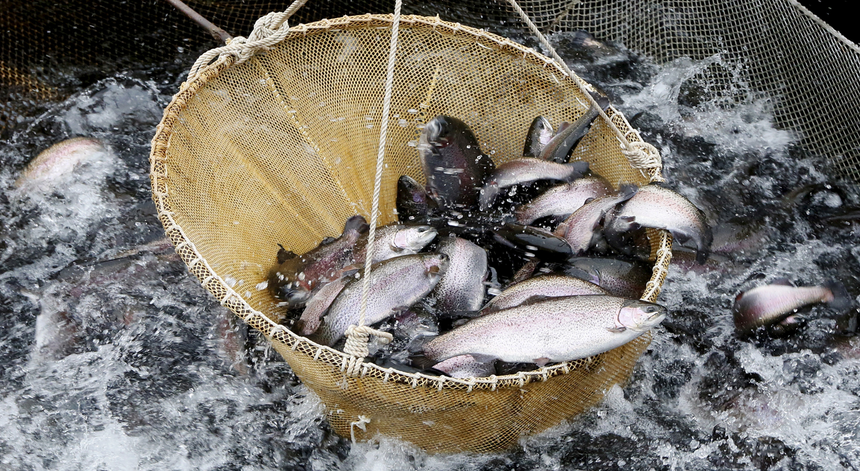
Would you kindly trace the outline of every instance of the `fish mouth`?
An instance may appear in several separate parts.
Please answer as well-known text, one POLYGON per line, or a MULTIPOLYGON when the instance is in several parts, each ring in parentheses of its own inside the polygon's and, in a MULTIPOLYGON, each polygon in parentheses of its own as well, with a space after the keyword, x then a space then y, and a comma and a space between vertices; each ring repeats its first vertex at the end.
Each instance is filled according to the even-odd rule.
POLYGON ((395 248, 400 250, 409 249, 421 249, 437 236, 437 232, 435 228, 428 226, 421 226, 407 229, 400 231, 395 237, 393 244, 395 248))

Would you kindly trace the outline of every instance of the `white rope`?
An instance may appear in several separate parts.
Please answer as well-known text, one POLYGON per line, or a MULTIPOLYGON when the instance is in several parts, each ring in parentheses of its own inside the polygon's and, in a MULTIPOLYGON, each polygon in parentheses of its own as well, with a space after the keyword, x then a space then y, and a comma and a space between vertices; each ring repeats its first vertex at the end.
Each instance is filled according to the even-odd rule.
POLYGON ((355 438, 354 429, 356 426, 364 432, 366 432, 366 424, 369 424, 371 421, 371 419, 363 415, 359 415, 357 421, 350 422, 350 430, 351 440, 353 444, 357 443, 355 438))
POLYGON ((370 328, 365 325, 371 267, 377 222, 382 176, 384 168, 384 159, 394 75, 394 71, 402 0, 396 0, 393 20, 383 103, 382 119, 380 128, 380 140, 378 150, 370 221, 364 270, 364 278, 362 284, 362 292, 358 325, 349 327, 346 333, 347 339, 344 352, 363 359, 368 353, 368 347, 369 335, 375 335, 385 343, 393 338, 390 333, 370 328))
MULTIPOLYGON (((584 82, 572 72, 545 37, 518 4, 516 0, 509 0, 509 2, 536 37, 566 74, 573 80, 585 96, 592 108, 596 109, 622 144, 622 153, 627 156, 633 166, 640 169, 660 169, 662 166, 659 151, 649 144, 642 145, 638 142, 631 143, 620 131, 596 102, 587 89, 584 82)), ((656 172, 652 177, 657 176, 656 172)))
POLYGON ((254 29, 248 38, 237 36, 228 41, 227 45, 207 51, 197 59, 189 72, 188 79, 194 78, 202 68, 206 66, 216 59, 230 54, 237 58, 236 64, 242 63, 261 50, 266 50, 282 41, 290 30, 286 20, 305 4, 308 0, 296 0, 283 12, 272 12, 262 17, 255 22, 254 29))

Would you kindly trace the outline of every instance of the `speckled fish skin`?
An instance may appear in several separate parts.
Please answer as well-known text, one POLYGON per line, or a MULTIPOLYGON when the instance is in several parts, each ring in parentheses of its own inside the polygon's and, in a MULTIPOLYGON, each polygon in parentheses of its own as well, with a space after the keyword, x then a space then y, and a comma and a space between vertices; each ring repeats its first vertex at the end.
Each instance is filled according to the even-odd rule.
MULTIPOLYGON (((589 130, 593 122, 599 115, 598 110, 592 107, 581 117, 564 129, 559 131, 547 144, 541 153, 538 157, 539 159, 561 163, 567 162, 572 151, 586 134, 589 130)), ((608 98, 592 92, 592 95, 602 109, 606 109, 610 104, 608 98)))
POLYGON ((443 207, 454 209, 466 209, 474 207, 478 200, 478 193, 487 175, 494 167, 492 160, 482 153, 476 138, 467 125, 459 119, 447 116, 437 116, 425 125, 420 136, 418 145, 419 155, 427 182, 428 193, 443 207))
POLYGON ((706 220, 704 213, 683 196, 658 184, 652 184, 641 187, 633 197, 625 203, 606 226, 606 237, 615 237, 619 234, 642 227, 666 229, 681 243, 691 240, 695 243, 698 254, 698 263, 703 263, 707 258, 713 238, 711 230, 706 220))
POLYGON ((485 377, 495 374, 494 359, 479 359, 472 355, 467 354, 453 357, 434 365, 433 369, 440 371, 451 377, 456 378, 485 377))
POLYGON ((588 251, 600 237, 600 228, 605 215, 617 206, 632 197, 632 189, 627 189, 620 193, 596 198, 575 211, 553 232, 557 235, 562 236, 569 245, 574 256, 581 255, 588 251))
POLYGON ((293 254, 281 263, 270 272, 268 284, 275 297, 284 301, 291 307, 297 307, 304 303, 319 284, 339 278, 343 269, 348 266, 354 264, 354 247, 360 238, 368 229, 366 221, 362 216, 358 215, 350 218, 346 221, 342 235, 337 239, 324 243, 304 254, 298 255, 293 254))
POLYGON ((517 208, 515 214, 515 221, 527 225, 538 219, 549 216, 553 216, 561 218, 566 218, 585 204, 588 200, 612 194, 614 190, 607 180, 599 176, 590 176, 577 179, 572 182, 557 186, 551 188, 531 201, 517 208))
POLYGON ((484 186, 480 192, 479 207, 483 210, 489 209, 501 189, 513 186, 526 184, 541 180, 552 180, 568 182, 581 177, 588 171, 588 162, 580 161, 568 163, 559 163, 530 158, 519 158, 510 160, 498 166, 489 176, 484 186))
MULTIPOLYGON (((448 266, 448 257, 443 254, 428 254, 397 257, 377 264, 371 267, 365 325, 372 325, 385 319, 399 310, 410 307, 433 290, 448 266)), ((332 304, 318 332, 318 340, 331 346, 343 336, 350 325, 357 325, 360 318, 361 295, 363 279, 356 279, 349 282, 332 304)))
MULTIPOLYGON (((399 256, 416 254, 434 239, 437 234, 437 230, 431 226, 423 225, 390 224, 377 229, 375 236, 373 254, 371 263, 373 264, 399 256)), ((365 262, 367 243, 367 235, 363 235, 355 247, 355 263, 362 266, 365 262)))
POLYGON ((46 149, 32 159, 14 184, 15 187, 24 191, 54 184, 88 161, 105 156, 109 151, 105 144, 95 138, 77 137, 60 142, 46 149))
POLYGON ((339 278, 324 285, 313 294, 307 302, 300 318, 295 327, 297 332, 305 336, 313 334, 319 327, 323 317, 333 302, 345 286, 350 279, 345 278, 339 278))
POLYGON ((758 327, 775 323, 781 321, 791 315, 795 310, 808 305, 818 303, 828 303, 835 300, 834 288, 826 286, 819 286, 797 287, 785 282, 776 283, 760 286, 741 293, 736 297, 732 311, 736 328, 739 332, 748 333, 758 327))
POLYGON ((581 295, 609 295, 608 291, 593 283, 571 276, 552 274, 533 277, 512 285, 490 301, 481 311, 482 315, 518 306, 531 300, 581 295))
POLYGON ((442 278, 434 289, 433 293, 436 298, 436 308, 442 313, 452 313, 468 311, 476 311, 480 309, 486 292, 486 287, 484 283, 488 266, 487 253, 483 248, 465 239, 457 237, 443 238, 439 245, 438 252, 447 255, 449 259, 449 265, 442 278))
POLYGON ((643 263, 625 261, 614 259, 587 257, 589 258, 574 258, 567 261, 568 266, 564 270, 567 275, 580 278, 598 285, 616 296, 631 298, 639 298, 643 293, 652 273, 651 268, 643 263))
POLYGON ((661 321, 666 315, 665 308, 656 304, 610 296, 591 295, 555 298, 495 312, 472 320, 426 343, 423 348, 425 356, 436 361, 443 361, 456 356, 467 354, 488 356, 507 362, 531 362, 539 365, 588 357, 620 346, 634 339, 661 321))
POLYGON ((544 116, 538 116, 533 121, 529 128, 523 150, 523 157, 532 157, 537 158, 552 138, 553 134, 553 129, 551 124, 544 116))

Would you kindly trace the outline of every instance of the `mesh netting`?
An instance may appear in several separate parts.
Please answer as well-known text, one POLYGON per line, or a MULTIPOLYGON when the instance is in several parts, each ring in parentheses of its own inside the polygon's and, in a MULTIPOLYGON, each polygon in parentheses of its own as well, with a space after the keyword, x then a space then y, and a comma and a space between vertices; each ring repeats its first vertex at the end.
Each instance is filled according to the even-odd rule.
MULTIPOLYGON (((492 451, 510 446, 522 435, 540 431, 588 408, 602 397, 607 388, 629 377, 636 359, 649 343, 647 336, 599 356, 514 375, 466 380, 407 373, 369 363, 356 366, 357 359, 299 337, 276 323, 287 313, 268 290, 256 290, 274 264, 278 243, 297 253, 309 251, 325 237, 339 234, 345 220, 357 212, 369 218, 391 17, 364 15, 294 27, 283 43, 236 66, 231 55, 224 57, 187 83, 169 106, 153 143, 151 179, 162 222, 185 262, 218 300, 267 336, 305 384, 314 390, 327 406, 333 428, 343 435, 367 438, 379 433, 403 438, 431 451, 492 451)), ((462 118, 475 133, 482 148, 498 163, 521 155, 521 136, 536 114, 553 121, 574 120, 589 108, 582 90, 548 59, 503 38, 427 17, 405 17, 401 24, 380 204, 380 224, 395 221, 396 181, 403 173, 424 181, 416 146, 421 124, 440 113, 462 118)), ((648 182, 647 172, 631 167, 607 121, 597 121, 572 157, 589 161, 593 169, 614 184, 648 182)), ((654 237, 657 262, 647 299, 656 299, 670 255, 668 235, 654 237)), ((632 142, 640 137, 612 107, 607 116, 632 142)))

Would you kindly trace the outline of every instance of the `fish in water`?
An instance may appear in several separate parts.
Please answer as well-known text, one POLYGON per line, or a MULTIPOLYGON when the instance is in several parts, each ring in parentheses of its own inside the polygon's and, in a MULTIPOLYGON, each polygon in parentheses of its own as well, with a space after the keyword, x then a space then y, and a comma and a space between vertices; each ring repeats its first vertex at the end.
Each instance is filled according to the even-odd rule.
MULTIPOLYGON (((571 152, 579 143, 589 130, 593 122, 599 115, 599 111, 592 106, 587 112, 573 123, 558 132, 547 144, 538 157, 539 159, 559 163, 566 163, 569 159, 571 152)), ((605 110, 610 104, 608 98, 595 93, 590 93, 602 110, 605 110)))
POLYGON ((439 245, 438 252, 447 255, 449 260, 448 268, 435 288, 433 292, 436 299, 436 307, 440 315, 461 312, 478 311, 482 305, 486 290, 485 283, 488 266, 486 251, 479 246, 465 239, 457 237, 449 237, 442 240, 439 245))
POLYGON ((632 198, 636 190, 634 186, 623 186, 619 193, 605 196, 599 197, 585 204, 574 212, 561 224, 555 229, 554 234, 563 238, 568 244, 574 256, 582 255, 602 239, 605 216, 611 212, 616 206, 632 198))
POLYGON ((490 174, 485 185, 480 191, 479 208, 483 210, 488 210, 502 189, 518 185, 529 184, 541 180, 553 180, 567 182, 580 178, 588 171, 588 162, 580 161, 568 163, 559 163, 526 157, 510 160, 500 165, 490 174))
POLYGON ((506 222, 493 229, 493 239, 506 247, 523 251, 526 257, 531 258, 536 256, 540 258, 551 259, 568 258, 571 254, 570 246, 564 239, 548 231, 536 227, 523 225, 510 222, 506 222))
POLYGON ((703 263, 707 259, 713 238, 712 231, 706 220, 704 213, 683 196, 657 183, 651 183, 640 188, 605 225, 604 235, 608 238, 620 238, 622 234, 642 227, 662 229, 667 229, 682 244, 691 239, 696 246, 698 263, 703 263))
POLYGON ((587 176, 568 183, 556 186, 551 188, 529 202, 518 207, 515 213, 515 219, 518 223, 527 225, 540 218, 551 216, 562 218, 566 218, 590 200, 613 193, 613 189, 609 182, 599 176, 587 176))
POLYGON ((538 116, 533 121, 529 128, 523 150, 523 157, 530 157, 537 158, 552 138, 553 134, 553 129, 551 124, 548 119, 542 116, 538 116))
POLYGON ((27 166, 14 184, 15 188, 23 192, 31 191, 43 188, 53 189, 59 181, 65 178, 79 167, 106 157, 111 152, 104 143, 97 139, 85 137, 77 137, 57 143, 37 155, 27 166))
POLYGON ((482 315, 518 306, 528 302, 549 298, 582 295, 609 295, 608 291, 595 284, 576 277, 557 274, 550 274, 531 278, 514 284, 503 291, 489 302, 481 311, 482 315))
POLYGON ((337 239, 326 239, 316 248, 302 255, 298 255, 282 248, 277 255, 279 265, 271 270, 268 280, 268 285, 275 297, 287 303, 289 307, 297 307, 304 303, 319 284, 339 278, 345 268, 354 264, 354 249, 361 236, 369 230, 365 218, 357 214, 346 221, 342 235, 337 239))
MULTIPOLYGON (((448 268, 449 260, 445 254, 424 254, 397 257, 374 265, 371 269, 365 318, 364 325, 372 325, 385 319, 400 310, 410 307, 432 291, 448 268)), ((331 305, 317 334, 319 341, 328 345, 332 345, 342 338, 350 325, 358 325, 360 313, 363 279, 354 279, 346 285, 331 305)))
POLYGON ((482 153, 477 140, 473 133, 464 122, 456 118, 442 115, 435 118, 426 124, 419 138, 418 151, 427 182, 428 194, 441 206, 448 209, 469 209, 477 204, 479 191, 486 177, 494 168, 494 164, 490 157, 482 153))
POLYGON ((801 287, 795 286, 787 280, 779 279, 770 284, 760 286, 738 294, 733 305, 732 312, 734 321, 737 331, 743 334, 748 333, 761 326, 780 323, 794 314, 799 308, 816 303, 828 303, 833 309, 844 309, 850 306, 851 301, 842 285, 835 281, 831 281, 820 286, 811 286, 801 287))
POLYGON ((667 311, 661 306, 647 302, 603 295, 587 295, 553 298, 496 312, 473 319, 465 324, 427 342, 423 347, 423 352, 426 357, 440 362, 459 355, 469 354, 492 358, 507 362, 528 362, 543 366, 550 362, 568 361, 591 356, 610 350, 631 341, 663 320, 667 311))

